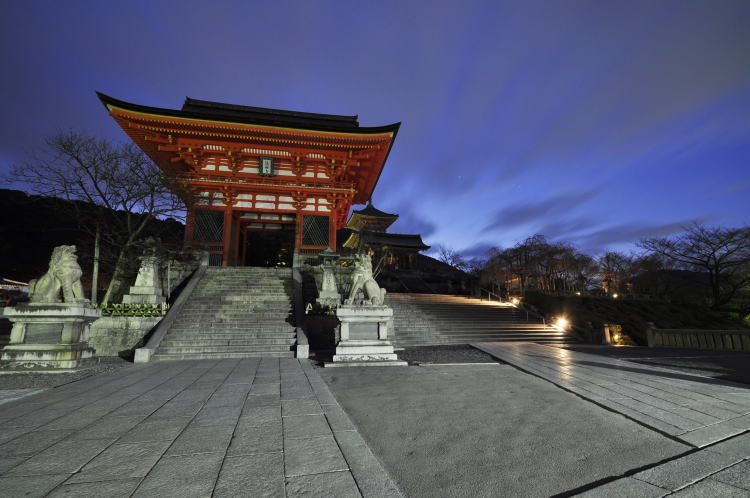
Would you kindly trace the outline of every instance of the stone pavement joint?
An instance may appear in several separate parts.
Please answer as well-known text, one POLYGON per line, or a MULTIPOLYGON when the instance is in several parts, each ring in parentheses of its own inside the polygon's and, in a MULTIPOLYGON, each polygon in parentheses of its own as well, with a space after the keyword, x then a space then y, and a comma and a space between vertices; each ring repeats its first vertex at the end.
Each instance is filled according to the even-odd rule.
POLYGON ((315 493, 341 497, 398 497, 402 495, 308 360, 265 358, 176 361, 140 365, 123 373, 98 375, 0 405, 0 419, 5 427, 0 438, 0 489, 14 496, 57 496, 65 494, 99 496, 142 496, 165 495, 187 497, 244 495, 278 497, 308 496, 315 493))

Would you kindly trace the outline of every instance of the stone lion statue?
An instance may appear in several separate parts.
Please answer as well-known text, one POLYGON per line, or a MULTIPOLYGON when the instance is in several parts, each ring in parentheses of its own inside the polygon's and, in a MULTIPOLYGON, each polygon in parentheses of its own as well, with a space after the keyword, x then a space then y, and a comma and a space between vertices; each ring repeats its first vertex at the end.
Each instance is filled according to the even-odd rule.
POLYGON ((383 305, 385 296, 386 290, 379 287, 373 276, 371 257, 367 254, 362 254, 355 255, 354 269, 352 273, 352 284, 348 299, 346 300, 346 304, 355 304, 355 302, 361 300, 366 304, 376 305, 378 306, 383 305), (358 298, 359 294, 363 294, 365 299, 358 298))
POLYGON ((82 271, 77 261, 76 246, 59 246, 54 248, 49 265, 49 270, 41 278, 33 280, 29 283, 30 302, 35 303, 53 303, 60 302, 60 290, 62 293, 64 302, 80 302, 85 300, 80 279, 82 275, 82 271))

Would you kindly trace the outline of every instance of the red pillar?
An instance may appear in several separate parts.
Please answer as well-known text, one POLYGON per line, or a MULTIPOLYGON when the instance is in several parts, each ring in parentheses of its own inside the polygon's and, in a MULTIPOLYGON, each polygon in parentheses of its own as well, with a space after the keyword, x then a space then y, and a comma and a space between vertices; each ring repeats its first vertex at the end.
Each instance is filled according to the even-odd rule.
POLYGON ((230 243, 231 239, 232 217, 232 212, 230 207, 226 207, 224 211, 223 238, 223 255, 222 266, 229 266, 229 259, 231 252, 231 245, 230 243))

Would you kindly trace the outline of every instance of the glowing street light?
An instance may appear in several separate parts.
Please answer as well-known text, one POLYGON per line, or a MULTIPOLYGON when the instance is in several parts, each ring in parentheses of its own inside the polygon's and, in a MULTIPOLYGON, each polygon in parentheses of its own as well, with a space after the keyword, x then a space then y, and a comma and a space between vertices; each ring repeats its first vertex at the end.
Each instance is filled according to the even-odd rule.
POLYGON ((619 296, 620 295, 616 293, 615 292, 612 296, 613 299, 617 299, 619 296))

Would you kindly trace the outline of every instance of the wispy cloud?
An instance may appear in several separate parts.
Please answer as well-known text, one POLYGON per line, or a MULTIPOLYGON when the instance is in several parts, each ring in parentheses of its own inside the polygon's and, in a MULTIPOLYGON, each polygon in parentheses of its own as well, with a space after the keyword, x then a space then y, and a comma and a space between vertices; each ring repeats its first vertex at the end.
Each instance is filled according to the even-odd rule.
POLYGON ((515 203, 496 212, 489 223, 484 227, 484 231, 493 231, 521 226, 534 222, 538 222, 548 219, 552 216, 565 216, 572 210, 581 206, 597 196, 597 192, 593 190, 567 193, 558 195, 539 201, 533 201, 525 203, 515 203))

